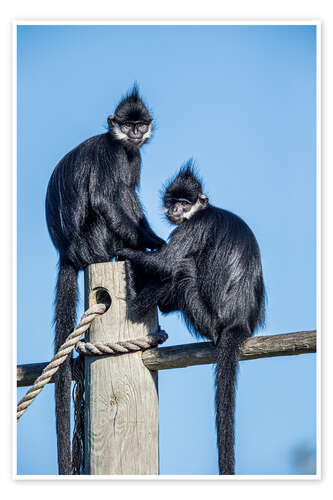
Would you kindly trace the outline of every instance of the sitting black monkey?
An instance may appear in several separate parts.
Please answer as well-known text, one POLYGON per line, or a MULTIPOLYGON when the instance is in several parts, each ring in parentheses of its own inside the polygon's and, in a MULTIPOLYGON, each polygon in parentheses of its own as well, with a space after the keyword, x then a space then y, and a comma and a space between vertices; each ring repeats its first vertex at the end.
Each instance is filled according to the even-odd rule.
MULTIPOLYGON (((153 119, 139 94, 138 88, 135 84, 132 91, 120 101, 113 115, 108 117, 108 131, 84 141, 62 158, 54 170, 49 182, 46 199, 46 216, 48 229, 53 243, 59 253, 59 267, 55 306, 55 346, 56 352, 73 329, 75 323, 77 296, 77 273, 89 264, 108 261, 116 256, 115 250, 124 246, 137 249, 158 249, 165 243, 152 230, 144 214, 137 192, 140 180, 141 164, 140 147, 148 141, 152 133, 153 119)), ((61 366, 56 378, 56 420, 59 474, 71 475, 70 424, 70 395, 71 373, 70 358, 61 366)), ((139 280, 138 274, 128 268, 129 276, 134 284, 139 280)))
POLYGON ((238 362, 243 341, 251 336, 259 325, 263 325, 265 295, 260 253, 257 242, 252 232, 245 222, 233 213, 210 205, 207 197, 202 192, 202 186, 195 173, 190 160, 169 184, 165 191, 164 198, 165 211, 169 221, 178 226, 172 233, 168 244, 156 252, 146 253, 129 249, 120 250, 117 254, 130 260, 151 276, 149 283, 135 296, 130 299, 132 311, 139 317, 146 313, 149 308, 157 304, 163 313, 177 310, 181 312, 190 330, 195 334, 207 337, 215 343, 217 352, 216 383, 216 423, 217 427, 220 475, 234 474, 234 423, 235 389, 238 362))

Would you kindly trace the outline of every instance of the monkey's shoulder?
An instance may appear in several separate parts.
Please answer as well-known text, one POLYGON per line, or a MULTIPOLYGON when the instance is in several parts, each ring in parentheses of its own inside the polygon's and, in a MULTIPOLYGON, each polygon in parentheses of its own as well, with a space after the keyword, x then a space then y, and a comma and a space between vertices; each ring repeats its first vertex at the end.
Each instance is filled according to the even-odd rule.
POLYGON ((71 150, 60 160, 59 164, 79 161, 81 163, 85 160, 95 160, 100 156, 106 153, 119 152, 117 146, 111 139, 109 133, 103 133, 89 138, 82 142, 71 150))
POLYGON ((100 172, 103 177, 107 174, 110 179, 117 174, 115 166, 125 164, 126 160, 125 153, 121 147, 112 141, 108 133, 104 133, 92 137, 84 141, 67 153, 58 163, 55 168, 51 177, 51 183, 59 178, 63 179, 65 183, 71 180, 81 182, 82 179, 92 174, 92 172, 100 172))
POLYGON ((238 245, 239 248, 252 247, 257 248, 257 242, 253 232, 243 219, 234 213, 224 209, 209 204, 206 209, 199 212, 192 217, 193 223, 191 230, 194 237, 202 242, 202 247, 206 244, 210 247, 213 241, 217 247, 224 246, 227 241, 232 245, 238 245))
POLYGON ((210 210, 207 214, 212 224, 216 224, 219 226, 225 227, 231 230, 235 229, 236 230, 240 230, 247 233, 252 233, 252 231, 246 222, 238 215, 232 212, 225 209, 212 206, 209 206, 210 210))

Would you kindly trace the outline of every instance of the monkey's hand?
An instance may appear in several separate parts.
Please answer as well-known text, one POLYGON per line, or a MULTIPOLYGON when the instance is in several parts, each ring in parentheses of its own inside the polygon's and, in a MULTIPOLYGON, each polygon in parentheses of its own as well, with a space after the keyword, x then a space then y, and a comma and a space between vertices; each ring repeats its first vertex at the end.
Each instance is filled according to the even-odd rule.
POLYGON ((166 246, 166 242, 162 239, 156 236, 152 242, 148 247, 150 250, 160 250, 165 244, 166 246))
POLYGON ((134 261, 138 258, 144 253, 140 251, 127 248, 123 248, 121 249, 115 251, 117 252, 115 252, 118 258, 128 259, 129 260, 134 261))

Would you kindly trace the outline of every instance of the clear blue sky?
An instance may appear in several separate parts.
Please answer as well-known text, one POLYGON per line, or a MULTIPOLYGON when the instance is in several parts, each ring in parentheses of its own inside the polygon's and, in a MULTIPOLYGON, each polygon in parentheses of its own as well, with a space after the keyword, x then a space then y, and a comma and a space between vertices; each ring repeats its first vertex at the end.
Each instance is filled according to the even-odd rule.
MULTIPOLYGON (((307 26, 22 26, 18 31, 18 363, 49 361, 53 353, 52 316, 57 257, 46 228, 44 206, 47 183, 56 164, 68 151, 87 138, 105 131, 106 121, 122 94, 137 80, 158 124, 154 138, 143 150, 143 164, 140 193, 148 217, 157 233, 166 238, 171 229, 162 218, 158 192, 162 184, 190 156, 195 157, 211 202, 239 214, 255 232, 261 248, 268 299, 266 327, 259 335, 316 329, 315 295, 316 93, 316 27, 307 26)), ((300 474, 293 458, 296 447, 313 450, 316 446, 315 354, 240 362, 236 418, 236 474, 300 474)), ((160 421, 160 474, 217 474, 217 458, 214 416, 214 368, 210 365, 159 372, 160 421)), ((18 474, 57 474, 53 385, 48 385, 18 423, 18 474)), ((160 324, 169 334, 167 345, 194 342, 177 313, 160 319, 160 324)), ((83 311, 82 278, 79 314, 83 311)), ((18 391, 20 398, 25 391, 24 387, 18 391)))

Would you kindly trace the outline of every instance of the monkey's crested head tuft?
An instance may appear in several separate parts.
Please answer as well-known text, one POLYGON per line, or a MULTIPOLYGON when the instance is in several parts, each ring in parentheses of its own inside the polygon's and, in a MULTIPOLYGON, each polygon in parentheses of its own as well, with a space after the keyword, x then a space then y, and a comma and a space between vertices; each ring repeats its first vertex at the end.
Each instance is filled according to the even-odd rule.
POLYGON ((134 122, 143 122, 148 124, 152 122, 152 117, 142 99, 139 92, 139 88, 137 82, 135 82, 131 90, 127 94, 121 101, 117 107, 114 116, 115 120, 119 123, 123 123, 127 121, 134 122))
POLYGON ((202 183, 200 179, 193 159, 189 159, 180 169, 178 173, 171 179, 167 183, 162 191, 162 195, 164 203, 171 199, 185 199, 194 204, 202 192, 202 183))

